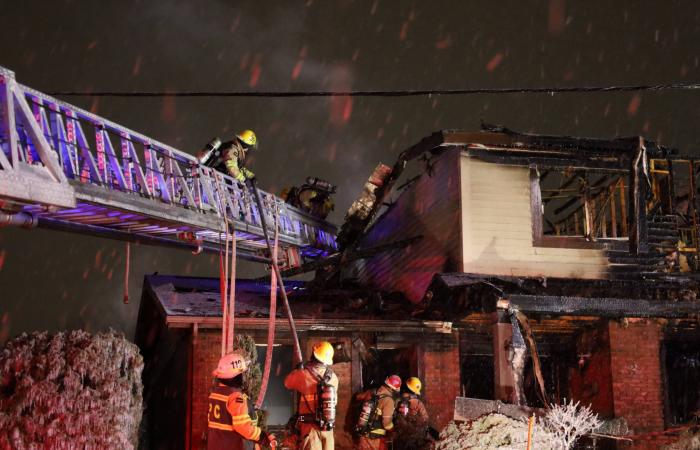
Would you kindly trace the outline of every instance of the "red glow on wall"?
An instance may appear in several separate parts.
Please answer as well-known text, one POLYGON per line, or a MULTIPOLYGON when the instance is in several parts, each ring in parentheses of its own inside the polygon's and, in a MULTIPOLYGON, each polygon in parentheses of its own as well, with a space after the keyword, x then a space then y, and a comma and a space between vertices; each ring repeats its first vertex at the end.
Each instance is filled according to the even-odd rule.
POLYGON ((638 111, 641 104, 641 97, 639 94, 635 94, 631 99, 629 105, 628 103, 627 112, 628 116, 632 116, 636 115, 638 111))
POLYGON ((554 34, 559 34, 563 32, 566 24, 565 9, 565 0, 549 0, 549 12, 548 29, 549 33, 554 34))
POLYGON ((5 342, 9 338, 10 330, 10 318, 9 313, 5 312, 0 320, 0 343, 5 342))
POLYGON ((256 87, 259 81, 262 69, 259 61, 256 61, 252 66, 250 74, 249 87, 256 87))
POLYGON ((491 59, 486 66, 486 70, 490 72, 494 71, 500 64, 502 61, 504 57, 503 53, 500 52, 495 55, 491 59))
POLYGON ((406 39, 409 25, 409 21, 405 21, 402 25, 399 35, 399 37, 400 41, 404 41, 406 39))
POLYGON ((435 48, 439 50, 443 50, 449 48, 452 44, 451 40, 451 36, 448 36, 444 38, 437 41, 435 45, 435 48))
POLYGON ((328 153, 328 159, 330 163, 334 162, 336 158, 337 148, 337 142, 335 142, 330 145, 328 153))
POLYGON ((171 96, 163 96, 163 102, 161 110, 161 119, 166 123, 174 121, 176 117, 176 104, 175 97, 171 96))
POLYGON ((0 271, 3 269, 6 258, 6 254, 7 254, 6 250, 2 250, 4 251, 0 252, 0 271))
MULTIPOLYGON (((329 119, 332 124, 338 126, 343 126, 349 121, 352 115, 353 107, 353 98, 346 96, 329 97, 329 119)), ((337 65, 331 70, 330 77, 330 90, 343 92, 352 90, 351 75, 350 69, 344 65, 337 65)))
POLYGON ((142 63, 142 55, 138 55, 135 61, 134 65, 132 69, 132 75, 134 76, 138 76, 140 72, 140 68, 142 63))
POLYGON ((299 59, 301 60, 298 60, 293 69, 291 74, 291 78, 292 80, 296 80, 299 76, 301 72, 303 64, 303 59, 299 59))

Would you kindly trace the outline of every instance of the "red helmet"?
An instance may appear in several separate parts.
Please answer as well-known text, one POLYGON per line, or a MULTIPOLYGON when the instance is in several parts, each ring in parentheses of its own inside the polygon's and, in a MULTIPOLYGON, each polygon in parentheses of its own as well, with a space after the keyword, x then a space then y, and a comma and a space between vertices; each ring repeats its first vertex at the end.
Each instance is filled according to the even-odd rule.
POLYGON ((399 391, 401 387, 402 382, 400 377, 396 375, 389 375, 385 380, 384 384, 390 388, 394 391, 399 391))

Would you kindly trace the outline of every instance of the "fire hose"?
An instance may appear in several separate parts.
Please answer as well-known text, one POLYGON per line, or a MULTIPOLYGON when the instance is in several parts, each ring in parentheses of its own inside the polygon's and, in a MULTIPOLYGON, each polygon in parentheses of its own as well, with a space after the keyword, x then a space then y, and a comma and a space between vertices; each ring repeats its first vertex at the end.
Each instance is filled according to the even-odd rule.
MULTIPOLYGON (((274 345, 276 317, 277 293, 277 278, 273 271, 271 278, 270 291, 270 302, 267 347, 265 361, 261 386, 258 397, 255 404, 255 409, 260 409, 263 403, 269 381, 274 345)), ((279 244, 279 214, 275 214, 275 233, 273 253, 271 255, 272 264, 276 265, 277 263, 279 244)))
MULTIPOLYGON (((295 363, 299 363, 303 361, 300 345, 295 324, 292 313, 290 308, 286 291, 276 259, 273 257, 271 266, 274 274, 279 284, 279 288, 290 329, 294 346, 295 363)), ((261 223, 264 236, 269 253, 273 256, 273 247, 269 237, 265 216, 260 197, 254 178, 248 180, 252 192, 253 192, 256 204, 258 208, 261 223)))

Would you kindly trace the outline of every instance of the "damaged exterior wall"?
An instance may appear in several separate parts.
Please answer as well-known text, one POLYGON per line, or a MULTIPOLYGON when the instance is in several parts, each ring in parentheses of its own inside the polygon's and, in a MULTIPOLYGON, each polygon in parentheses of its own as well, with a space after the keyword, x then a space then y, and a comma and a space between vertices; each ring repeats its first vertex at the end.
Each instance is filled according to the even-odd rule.
POLYGON ((425 173, 404 191, 396 201, 368 232, 360 244, 365 249, 381 244, 422 236, 418 241, 404 248, 382 253, 365 260, 360 260, 353 266, 345 271, 344 277, 358 278, 361 283, 389 292, 399 291, 405 294, 409 300, 415 303, 421 300, 434 274, 447 271, 462 271, 460 216, 459 152, 454 151, 444 153, 431 162, 433 169, 430 174, 425 173))
MULTIPOLYGON (((144 375, 150 448, 183 448, 199 449, 206 445, 207 397, 213 382, 211 372, 219 360, 221 348, 221 310, 217 279, 203 279, 155 275, 146 277, 136 340, 145 358, 146 369, 144 375)), ((410 354, 411 366, 402 376, 417 376, 423 380, 423 393, 433 426, 442 429, 454 416, 454 400, 460 393, 460 347, 459 332, 433 321, 391 319, 381 312, 366 312, 341 311, 343 317, 329 318, 330 312, 320 313, 329 304, 313 296, 293 299, 292 304, 304 357, 309 359, 314 343, 327 339, 336 346, 333 369, 339 378, 337 425, 335 432, 336 449, 352 449, 352 431, 357 415, 354 409, 353 396, 365 388, 376 387, 389 373, 382 372, 380 377, 372 381, 372 386, 363 386, 363 373, 370 359, 360 348, 377 348, 405 351, 410 354)), ((269 312, 266 307, 268 292, 254 289, 258 284, 240 280, 237 284, 237 312, 235 332, 249 334, 260 345, 266 344, 269 312)), ((287 324, 278 317, 275 344, 292 345, 287 324)), ((272 371, 282 376, 292 370, 291 355, 289 360, 273 364, 272 371)), ((378 362, 382 370, 398 371, 395 359, 378 362)))
POLYGON ((361 247, 366 248, 421 236, 418 241, 404 248, 386 252, 357 262, 343 273, 344 278, 356 278, 362 283, 386 291, 400 291, 413 303, 421 300, 434 274, 449 271, 495 275, 592 279, 606 278, 609 264, 603 250, 574 248, 536 247, 533 242, 533 219, 531 209, 530 169, 525 166, 514 166, 485 162, 471 156, 465 147, 454 147, 430 160, 431 169, 422 174, 419 179, 403 191, 386 213, 379 218, 361 242, 361 247))
POLYGON ((607 259, 601 250, 591 249, 557 248, 536 247, 533 242, 530 182, 529 178, 530 168, 521 166, 510 166, 485 162, 470 156, 468 151, 462 151, 460 160, 462 243, 464 251, 462 271, 467 273, 509 276, 548 277, 591 279, 605 278, 608 265, 607 259))

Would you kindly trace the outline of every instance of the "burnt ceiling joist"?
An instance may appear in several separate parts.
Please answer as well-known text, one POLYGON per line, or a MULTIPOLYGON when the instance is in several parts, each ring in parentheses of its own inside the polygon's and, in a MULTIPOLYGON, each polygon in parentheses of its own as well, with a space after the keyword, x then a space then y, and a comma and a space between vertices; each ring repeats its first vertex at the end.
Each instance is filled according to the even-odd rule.
POLYGON ((527 314, 547 314, 581 316, 595 316, 609 318, 635 317, 652 318, 677 318, 700 317, 700 302, 696 301, 678 302, 663 302, 640 299, 612 298, 598 298, 563 296, 531 295, 511 294, 498 301, 498 307, 517 310, 527 314))

